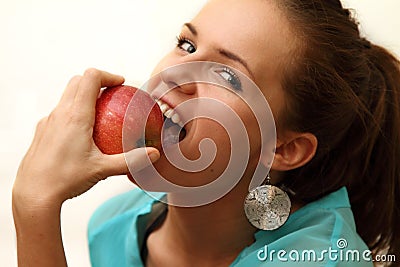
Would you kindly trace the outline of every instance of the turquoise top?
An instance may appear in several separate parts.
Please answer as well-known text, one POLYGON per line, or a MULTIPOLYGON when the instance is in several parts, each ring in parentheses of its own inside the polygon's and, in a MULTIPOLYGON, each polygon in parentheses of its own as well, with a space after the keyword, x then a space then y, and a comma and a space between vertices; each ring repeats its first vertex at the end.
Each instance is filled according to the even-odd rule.
MULTIPOLYGON (((241 251, 231 266, 239 267, 260 266, 276 267, 281 266, 372 266, 371 253, 356 231, 355 224, 348 197, 347 191, 345 187, 305 206, 293 213, 282 227, 272 231, 256 231, 255 236, 255 242, 241 251)), ((138 188, 113 198, 97 209, 90 220, 88 228, 88 237, 91 263, 93 267, 139 267, 144 266, 140 256, 146 230, 154 215, 158 213, 156 207, 160 207, 164 210, 168 207, 159 201, 165 194, 159 194, 158 199, 154 199, 138 188)))

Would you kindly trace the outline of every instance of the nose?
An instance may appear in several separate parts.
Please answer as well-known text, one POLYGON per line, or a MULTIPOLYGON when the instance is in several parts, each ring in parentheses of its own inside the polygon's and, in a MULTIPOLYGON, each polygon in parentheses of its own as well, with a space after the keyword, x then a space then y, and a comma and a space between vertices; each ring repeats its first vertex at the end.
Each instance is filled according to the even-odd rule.
POLYGON ((195 94, 197 89, 196 82, 196 70, 194 70, 190 63, 185 63, 183 64, 177 65, 164 69, 160 74, 162 82, 166 84, 169 90, 170 89, 178 90, 185 94, 191 95, 195 94))

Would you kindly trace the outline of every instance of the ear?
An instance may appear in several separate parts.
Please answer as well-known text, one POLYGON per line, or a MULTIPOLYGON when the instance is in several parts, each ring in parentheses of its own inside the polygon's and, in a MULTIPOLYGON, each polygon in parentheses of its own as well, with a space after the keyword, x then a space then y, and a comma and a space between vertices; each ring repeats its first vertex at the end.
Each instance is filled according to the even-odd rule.
POLYGON ((302 166, 309 162, 315 155, 318 143, 316 136, 310 133, 305 133, 287 132, 281 137, 277 137, 277 141, 275 154, 271 169, 281 171, 286 171, 294 169, 302 166))

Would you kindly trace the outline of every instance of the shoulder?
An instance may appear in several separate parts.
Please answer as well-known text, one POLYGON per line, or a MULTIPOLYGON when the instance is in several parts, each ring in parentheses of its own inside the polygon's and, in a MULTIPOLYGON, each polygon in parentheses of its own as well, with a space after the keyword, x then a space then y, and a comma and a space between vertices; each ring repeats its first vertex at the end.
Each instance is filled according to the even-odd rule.
POLYGON ((346 189, 343 188, 305 206, 291 215, 286 223, 279 229, 272 231, 258 231, 255 235, 256 242, 242 252, 236 266, 264 266, 298 266, 303 264, 309 266, 330 266, 334 267, 349 266, 373 266, 371 262, 368 262, 368 248, 358 234, 357 234, 353 216, 349 202, 346 189))

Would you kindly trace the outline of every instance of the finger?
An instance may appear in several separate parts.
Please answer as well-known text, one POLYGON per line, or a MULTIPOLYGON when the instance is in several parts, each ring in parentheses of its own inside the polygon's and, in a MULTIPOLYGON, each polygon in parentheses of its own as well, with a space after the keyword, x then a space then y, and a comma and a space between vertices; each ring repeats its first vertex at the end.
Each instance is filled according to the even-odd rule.
POLYGON ((133 173, 139 171, 144 168, 148 166, 156 161, 160 158, 160 153, 156 148, 150 147, 145 148, 138 148, 122 154, 109 155, 105 155, 105 167, 103 173, 105 177, 116 175, 121 175, 129 173, 129 172, 133 173))
POLYGON ((34 140, 37 139, 38 139, 43 135, 43 131, 45 130, 48 119, 48 116, 46 116, 39 120, 36 126, 35 134, 34 136, 34 140))
POLYGON ((27 154, 35 151, 43 136, 43 133, 45 130, 48 118, 49 117, 44 117, 37 123, 35 133, 31 144, 28 150, 27 154))
POLYGON ((86 70, 79 84, 78 89, 75 96, 74 102, 81 111, 85 114, 92 112, 94 117, 94 112, 97 98, 102 87, 109 87, 119 85, 123 83, 125 79, 121 76, 102 71, 92 68, 87 70, 86 70))
POLYGON ((59 106, 70 106, 74 101, 75 96, 78 89, 78 85, 82 77, 83 76, 77 75, 70 79, 70 80, 67 85, 59 102, 59 106))

